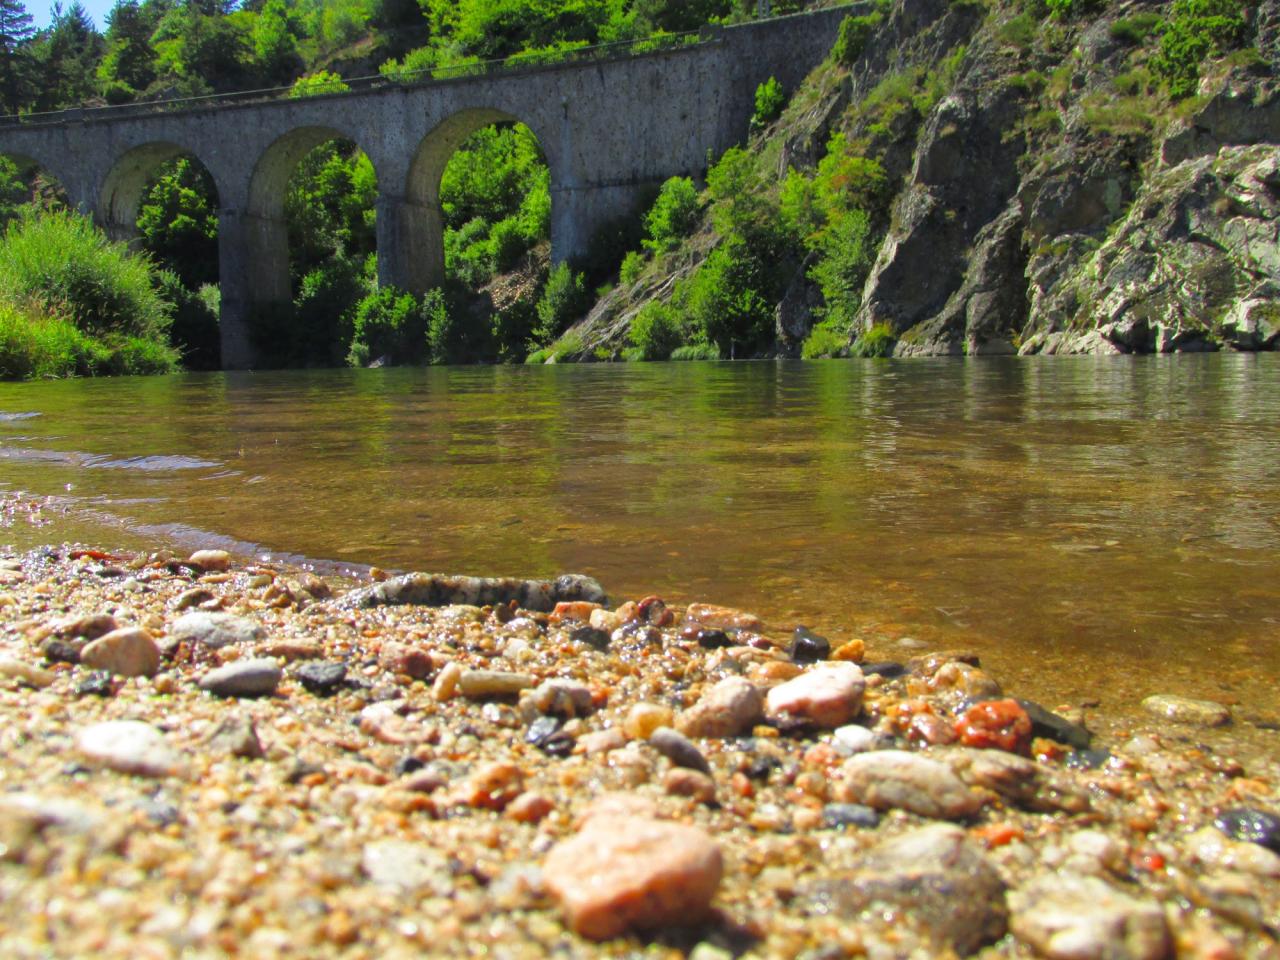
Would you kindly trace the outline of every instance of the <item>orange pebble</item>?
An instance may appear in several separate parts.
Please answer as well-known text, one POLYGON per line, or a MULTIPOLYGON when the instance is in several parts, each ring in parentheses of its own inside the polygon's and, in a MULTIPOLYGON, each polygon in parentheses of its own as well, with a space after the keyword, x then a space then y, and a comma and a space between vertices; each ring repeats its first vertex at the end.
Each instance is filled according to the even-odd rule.
POLYGON ((1016 840, 1020 841, 1024 839, 1025 835, 1022 829, 1014 824, 1003 822, 983 825, 974 829, 972 833, 974 838, 988 848, 993 848, 1010 844, 1016 840))

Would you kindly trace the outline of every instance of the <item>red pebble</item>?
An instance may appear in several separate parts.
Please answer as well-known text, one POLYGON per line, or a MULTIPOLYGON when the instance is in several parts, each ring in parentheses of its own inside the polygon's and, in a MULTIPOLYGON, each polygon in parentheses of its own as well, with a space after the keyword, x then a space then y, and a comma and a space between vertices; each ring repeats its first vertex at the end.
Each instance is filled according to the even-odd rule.
POLYGON ((957 721, 954 728, 963 745, 980 748, 992 748, 1025 755, 1029 753, 1032 725, 1026 712, 1013 698, 996 701, 985 701, 971 706, 957 721))

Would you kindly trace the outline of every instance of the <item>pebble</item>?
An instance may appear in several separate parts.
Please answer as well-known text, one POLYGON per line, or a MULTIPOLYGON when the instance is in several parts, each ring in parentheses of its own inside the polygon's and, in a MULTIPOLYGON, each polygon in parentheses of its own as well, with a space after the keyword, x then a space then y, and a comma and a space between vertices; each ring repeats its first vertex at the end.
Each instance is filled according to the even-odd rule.
POLYGON ((873 808, 861 804, 851 803, 831 803, 824 805, 822 811, 822 820, 825 827, 836 829, 841 829, 847 827, 855 827, 873 829, 879 824, 880 816, 873 808))
POLYGON ((54 674, 15 658, 0 655, 0 677, 10 678, 27 684, 33 687, 42 688, 51 685, 54 680, 54 674))
POLYGON ((115 691, 115 686, 112 681, 110 674, 104 671, 92 671, 82 680, 78 683, 75 689, 77 696, 98 696, 106 698, 112 696, 115 691))
POLYGON ((516 695, 521 691, 534 686, 536 682, 534 678, 528 674, 512 672, 473 669, 462 671, 457 678, 457 689, 465 696, 469 698, 516 695))
POLYGON ((366 844, 362 850, 361 869, 372 883, 398 893, 430 893, 440 897, 450 895, 454 885, 449 862, 445 856, 429 845, 397 840, 380 840, 366 844))
POLYGON ((80 637, 89 640, 93 640, 118 628, 119 624, 113 615, 106 613, 99 613, 68 619, 55 625, 54 632, 56 636, 65 639, 80 637))
POLYGON ((435 665, 428 651, 413 645, 391 641, 384 643, 379 652, 379 661, 392 673, 405 675, 414 679, 425 679, 433 673, 435 665))
POLYGON ((663 726, 656 729, 649 736, 648 743, 661 754, 677 766, 700 771, 706 774, 711 774, 711 768, 705 757, 688 738, 673 728, 663 726))
POLYGON ((929 677, 928 685, 930 690, 940 692, 953 692, 969 700, 994 700, 1003 696, 1002 688, 989 674, 977 667, 961 661, 952 661, 943 664, 929 677))
POLYGON ((699 770, 680 767, 671 767, 663 777, 663 789, 671 795, 688 797, 706 805, 713 805, 716 800, 716 785, 711 776, 699 770))
POLYGON ((75 742, 78 751, 89 761, 119 772, 157 778, 178 774, 181 770, 181 762, 176 752, 170 748, 162 732, 150 725, 139 721, 120 720, 97 723, 77 731, 75 742))
POLYGON ((858 716, 861 709, 865 683, 862 672, 857 665, 847 662, 833 662, 813 667, 794 679, 773 688, 766 697, 766 710, 771 718, 804 722, 823 728, 835 728, 847 724, 858 716))
POLYGON ((864 676, 880 676, 886 679, 893 679, 903 676, 906 671, 905 665, 895 661, 880 661, 871 663, 861 663, 860 667, 863 672, 864 676))
POLYGON ((199 682, 200 688, 221 697, 250 697, 267 696, 274 693, 282 677, 282 671, 277 661, 265 657, 233 662, 204 675, 199 682))
POLYGON ((159 648, 149 631, 139 627, 125 627, 107 633, 92 641, 80 651, 80 662, 89 667, 125 677, 151 677, 159 670, 161 656, 159 648))
POLYGON ((227 551, 218 549, 203 549, 193 552, 188 559, 188 562, 201 568, 206 571, 227 571, 231 564, 231 556, 227 551))
POLYGON ((855 725, 847 725, 836 728, 833 732, 833 747, 844 756, 851 756, 857 753, 863 753, 874 749, 877 739, 876 734, 866 727, 855 725))
POLYGON ((1171 943, 1164 912, 1156 902, 1132 898, 1099 878, 1065 873, 1050 873, 1007 896, 1011 914, 1009 925, 1015 937, 1051 960, 1164 960, 1171 954, 1171 943))
POLYGON ((1069 746, 1076 750, 1088 750, 1091 744, 1092 736, 1089 731, 1079 724, 1074 723, 1034 702, 1026 699, 1016 700, 1027 714, 1031 722, 1033 738, 1047 738, 1069 746))
POLYGON ((181 617, 171 625, 168 631, 170 639, 176 642, 196 642, 212 648, 220 648, 231 644, 257 642, 263 640, 266 634, 262 626, 253 620, 227 613, 197 611, 181 617))
POLYGON ((599 604, 583 601, 562 601, 557 603, 548 617, 549 622, 556 624, 572 621, 590 623, 592 615, 595 611, 603 608, 599 604))
POLYGON ((451 698, 456 690, 463 671, 462 667, 456 662, 451 661, 442 667, 432 686, 432 699, 441 702, 446 701, 451 698))
POLYGON ((968 785, 992 791, 1006 801, 1027 809, 1045 812, 1083 813, 1092 807, 1087 787, 1049 767, 1020 756, 997 750, 966 748, 955 748, 939 755, 957 776, 968 785))
POLYGON ((825 660, 831 655, 831 646, 828 640, 803 626, 796 626, 788 651, 790 658, 797 663, 812 663, 825 660))
POLYGON ((626 737, 619 728, 612 727, 604 730, 593 731, 584 735, 577 740, 577 745, 586 756, 593 756, 617 750, 626 746, 626 737))
POLYGON ((344 682, 347 672, 347 667, 340 663, 317 661, 307 661, 293 670, 292 675, 307 691, 319 696, 329 696, 336 692, 344 682))
POLYGON ((1190 855, 1204 865, 1220 869, 1237 871, 1261 877, 1280 878, 1280 855, 1258 844, 1231 839, 1214 826, 1206 826, 1187 837, 1183 844, 1190 855))
POLYGON ((252 719, 240 714, 232 714, 223 718, 207 737, 206 741, 211 748, 237 758, 252 759, 262 758, 265 754, 252 719))
POLYGON ((1215 727, 1227 725, 1231 722, 1231 714, 1228 708, 1216 702, 1186 698, 1172 695, 1154 695, 1142 700, 1142 708, 1154 716, 1174 722, 1206 727, 1215 727))
POLYGON ((629 709, 623 724, 623 731, 630 739, 647 740, 658 727, 670 727, 674 721, 672 710, 664 705, 645 702, 635 704, 629 709))
POLYGON ((946 764, 917 754, 899 750, 885 750, 862 754, 845 761, 841 769, 841 779, 837 785, 838 799, 863 803, 878 809, 900 809, 937 819, 955 819, 970 816, 983 806, 982 796, 967 787, 946 764))
POLYGON ((741 677, 731 676, 717 683, 705 692, 693 707, 682 712, 676 719, 676 728, 686 736, 704 738, 723 738, 739 736, 750 731, 763 717, 764 697, 757 687, 741 677))
POLYGON ((724 867, 720 848, 707 833, 696 827, 633 816, 599 815, 589 818, 578 833, 552 847, 543 864, 545 886, 559 904, 574 932, 593 940, 611 939, 633 929, 641 930, 695 923, 706 915, 720 883, 724 867))
POLYGON ((755 615, 738 609, 704 603, 693 603, 686 608, 685 620, 695 622, 706 628, 725 630, 761 631, 764 627, 763 621, 755 615))
POLYGON ((535 792, 524 792, 518 796, 506 807, 504 814, 510 819, 523 823, 538 823, 551 813, 554 809, 554 804, 552 800, 543 794, 535 792))
POLYGON ((865 641, 856 638, 846 642, 835 649, 830 656, 834 660, 861 663, 865 656, 865 641))
POLYGON ((983 701, 968 708, 955 722, 955 731, 962 744, 969 747, 1001 750, 1012 753, 1029 754, 1032 732, 1032 723, 1025 710, 1013 699, 983 701))
POLYGON ((608 648, 611 638, 609 632, 584 624, 572 628, 569 632, 569 640, 602 652, 608 648))
POLYGON ((805 890, 805 897, 819 914, 833 912, 842 917, 864 916, 872 923, 886 923, 886 913, 896 918, 890 923, 912 925, 940 952, 950 949, 965 956, 1005 935, 1008 917, 1005 905, 1005 885, 992 863, 960 828, 947 824, 932 824, 882 842, 867 853, 851 876, 819 881, 805 890))
POLYGON ((1221 811, 1215 819, 1214 823, 1225 835, 1235 840, 1250 842, 1260 845, 1280 855, 1280 817, 1254 808, 1232 808, 1221 811))
POLYGON ((63 662, 75 664, 79 663, 81 651, 88 645, 89 641, 81 637, 67 639, 51 636, 43 641, 40 648, 43 656, 48 662, 63 662))
POLYGON ((593 704, 592 692, 586 685, 576 681, 558 678, 545 681, 532 690, 530 702, 539 713, 570 718, 587 715, 591 712, 593 704))

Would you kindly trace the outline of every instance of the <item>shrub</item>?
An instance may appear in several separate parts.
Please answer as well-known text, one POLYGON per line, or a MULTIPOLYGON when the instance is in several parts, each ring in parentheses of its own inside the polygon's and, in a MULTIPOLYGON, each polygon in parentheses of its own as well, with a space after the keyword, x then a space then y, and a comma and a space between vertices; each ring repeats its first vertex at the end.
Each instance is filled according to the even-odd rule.
POLYGON ((1054 19, 1063 20, 1083 15, 1086 13, 1100 9, 1104 4, 1105 0, 1044 0, 1047 10, 1054 19))
POLYGON ((866 240, 869 234, 869 220, 865 212, 858 208, 837 215, 816 242, 821 257, 809 272, 809 277, 818 284, 824 298, 824 316, 847 330, 861 303, 862 289, 870 263, 870 254, 866 240))
POLYGON ((676 246, 682 238, 689 235, 697 225, 700 214, 697 190, 689 177, 673 177, 664 182, 653 205, 644 219, 647 236, 643 242, 644 247, 659 253, 676 246))
POLYGON ((289 92, 290 98, 300 98, 345 92, 350 89, 338 74, 322 70, 314 74, 299 77, 293 84, 289 92))
POLYGON ((670 355, 670 361, 717 361, 721 359, 720 351, 714 345, 706 343, 700 343, 681 346, 672 351, 670 355))
POLYGON ((1004 23, 997 31, 997 38, 1002 44, 1019 49, 1028 49, 1034 41, 1039 28, 1038 20, 1029 13, 1022 13, 1004 23))
POLYGON ((832 50, 832 58, 838 63, 850 66, 857 61, 864 51, 867 43, 875 29, 881 23, 882 17, 880 13, 873 13, 868 15, 858 16, 847 16, 842 20, 836 42, 832 50))
POLYGON ((111 242, 84 217, 67 212, 28 213, 10 224, 0 247, 0 293, 15 301, 31 301, 44 310, 70 321, 77 329, 92 336, 114 334, 123 337, 134 336, 166 344, 172 309, 158 293, 156 271, 148 258, 130 254, 125 244, 111 242))
POLYGON ((640 278, 646 265, 645 257, 637 251, 630 251, 624 257, 620 268, 619 279, 622 284, 633 284, 640 278))
POLYGON ((1112 22, 1109 28, 1110 36, 1115 40, 1135 45, 1141 45, 1153 34, 1162 23, 1163 19, 1159 14, 1152 11, 1144 11, 1129 17, 1119 19, 1112 22))
POLYGON ((220 368, 221 350, 220 339, 218 286, 205 284, 196 290, 189 289, 174 272, 165 270, 157 272, 158 288, 161 294, 173 307, 173 320, 169 335, 173 345, 180 353, 185 368, 198 370, 215 370, 220 368))
POLYGON ((1246 31, 1241 0, 1175 0, 1169 21, 1162 34, 1159 49, 1150 61, 1151 69, 1165 81, 1172 97, 1182 99, 1195 93, 1198 85, 1200 64, 1210 55, 1222 55, 1241 42, 1246 31))
POLYGON ((881 323, 873 326, 859 334, 850 348, 850 352, 853 356, 867 358, 883 358, 891 356, 896 342, 896 338, 888 323, 881 323))
POLYGON ((491 262, 495 270, 502 271, 509 270, 529 248, 529 243, 522 230, 518 217, 507 217, 493 224, 489 233, 488 245, 491 262))
POLYGON ((419 362, 427 349, 425 317, 416 298, 412 294, 399 290, 392 286, 383 286, 367 294, 356 306, 353 317, 353 334, 347 357, 350 366, 365 366, 372 360, 382 360, 392 365, 419 362))
POLYGON ((682 342, 683 332, 677 312, 669 304, 653 301, 644 306, 632 320, 629 335, 639 354, 639 358, 645 360, 666 360, 682 342))
POLYGON ((582 315, 590 304, 582 275, 573 271, 567 263, 562 262, 552 269, 536 306, 537 323, 533 331, 535 341, 545 343, 557 336, 575 319, 582 315))
POLYGON ((772 304, 766 293, 769 284, 764 265, 745 239, 735 235, 728 238, 710 254, 685 286, 685 305, 694 328, 702 333, 707 341, 716 345, 723 356, 751 355, 772 342, 774 320, 772 304))
POLYGON ((825 322, 814 326, 802 344, 801 355, 803 359, 813 359, 835 357, 847 350, 849 343, 849 335, 847 331, 832 323, 825 322))
POLYGON ((780 116, 786 101, 785 95, 781 85, 774 76, 770 76, 767 80, 759 85, 755 92, 755 108, 750 125, 753 130, 762 129, 780 116))

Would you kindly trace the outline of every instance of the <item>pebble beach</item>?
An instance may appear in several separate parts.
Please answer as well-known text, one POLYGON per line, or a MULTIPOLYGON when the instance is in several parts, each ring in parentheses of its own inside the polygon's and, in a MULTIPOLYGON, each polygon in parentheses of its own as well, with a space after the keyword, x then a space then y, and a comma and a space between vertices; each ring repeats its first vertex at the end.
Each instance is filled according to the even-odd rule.
POLYGON ((1140 718, 1105 718, 1075 704, 1038 704, 1002 687, 971 652, 877 650, 874 640, 827 641, 823 624, 776 624, 709 602, 676 607, 657 597, 614 597, 588 576, 532 581, 373 573, 359 580, 207 550, 181 555, 65 544, 0 556, 0 957, 482 957, 841 958, 845 957, 1280 958, 1280 767, 1275 750, 1235 739, 1239 721, 1226 704, 1176 697, 1148 697, 1140 718))

